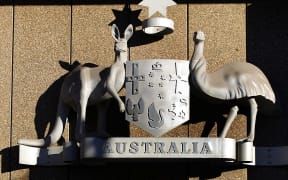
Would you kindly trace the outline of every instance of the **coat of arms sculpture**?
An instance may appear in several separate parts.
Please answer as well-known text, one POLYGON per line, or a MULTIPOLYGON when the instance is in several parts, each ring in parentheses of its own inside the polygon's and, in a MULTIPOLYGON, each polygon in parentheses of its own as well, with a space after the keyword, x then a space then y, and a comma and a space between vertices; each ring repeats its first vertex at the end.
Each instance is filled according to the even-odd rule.
MULTIPOLYGON (((196 32, 194 38, 194 52, 191 60, 162 59, 128 60, 128 49, 127 42, 133 34, 133 26, 129 25, 126 29, 122 38, 117 26, 112 25, 112 35, 115 41, 115 63, 108 68, 100 67, 87 67, 80 65, 67 75, 62 86, 58 109, 56 124, 53 130, 46 138, 37 140, 19 139, 19 163, 33 165, 66 165, 79 159, 102 158, 178 158, 201 159, 205 158, 214 159, 221 159, 225 162, 244 162, 248 165, 254 165, 260 159, 255 155, 257 151, 253 145, 255 133, 256 116, 258 111, 257 104, 266 105, 270 103, 275 104, 275 96, 269 82, 262 71, 255 66, 247 63, 236 63, 223 66, 217 71, 210 74, 206 72, 206 61, 203 54, 205 37, 203 32, 196 32), (210 138, 161 138, 161 136, 176 127, 190 120, 190 91, 194 90, 200 93, 213 102, 228 104, 231 108, 224 128, 220 137, 210 138), (99 113, 97 136, 91 137, 86 137, 85 124, 86 106, 93 104, 100 104, 112 97, 116 99, 121 112, 125 111, 125 119, 155 136, 151 138, 109 138, 106 132, 105 119, 105 109, 99 107, 99 113), (225 138, 226 134, 238 111, 238 101, 247 102, 250 108, 250 131, 247 138, 243 141, 236 142, 235 139, 225 138), (53 147, 52 144, 57 142, 62 135, 67 117, 70 109, 77 111, 77 123, 75 133, 75 141, 66 143, 62 146, 53 147), (125 104, 120 98, 118 93, 125 82, 126 91, 125 104), (266 100, 257 102, 258 98, 266 100)), ((150 33, 173 32, 173 22, 168 24, 160 18, 148 19, 144 31, 152 28, 150 33)), ((140 4, 151 6, 155 1, 144 1, 140 4)), ((267 148, 261 148, 261 152, 266 152, 267 148)), ((167 1, 169 6, 175 4, 167 1)))

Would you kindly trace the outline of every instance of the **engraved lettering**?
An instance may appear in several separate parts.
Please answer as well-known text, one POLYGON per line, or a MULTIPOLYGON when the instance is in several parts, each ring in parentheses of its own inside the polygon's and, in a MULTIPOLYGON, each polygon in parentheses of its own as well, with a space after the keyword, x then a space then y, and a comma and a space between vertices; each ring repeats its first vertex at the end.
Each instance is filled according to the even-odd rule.
POLYGON ((171 142, 169 149, 167 153, 169 154, 174 153, 179 153, 179 151, 178 150, 175 142, 171 142))
POLYGON ((103 152, 106 153, 114 153, 113 149, 110 143, 105 143, 103 146, 103 152))
POLYGON ((193 153, 198 153, 198 142, 192 142, 193 148, 192 154, 193 153))
POLYGON ((150 142, 143 142, 142 141, 141 146, 144 146, 144 153, 150 153, 150 146, 152 146, 152 143, 150 142))
POLYGON ((126 149, 126 142, 121 142, 123 143, 119 142, 116 142, 116 151, 118 154, 122 154, 125 153, 126 149), (121 144, 123 144, 122 147, 122 152, 121 149, 121 144))
POLYGON ((202 148, 201 152, 199 153, 204 154, 210 154, 212 152, 210 147, 209 144, 210 143, 204 142, 202 148))
POLYGON ((131 142, 129 150, 130 153, 135 154, 139 151, 139 147, 137 146, 139 146, 138 142, 131 142))
POLYGON ((154 151, 155 154, 160 153, 165 153, 163 147, 164 149, 165 143, 161 142, 156 142, 154 143, 155 149, 155 153, 154 151))
POLYGON ((181 142, 182 150, 181 154, 182 153, 183 154, 187 154, 191 153, 191 149, 189 148, 187 148, 187 142, 181 142))

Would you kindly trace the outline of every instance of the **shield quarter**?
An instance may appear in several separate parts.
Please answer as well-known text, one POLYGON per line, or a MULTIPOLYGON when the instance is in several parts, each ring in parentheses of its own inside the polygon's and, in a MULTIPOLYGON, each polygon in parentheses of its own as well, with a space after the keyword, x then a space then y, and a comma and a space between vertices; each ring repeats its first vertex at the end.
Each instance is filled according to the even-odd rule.
POLYGON ((190 115, 189 110, 190 101, 189 96, 190 91, 188 79, 189 75, 189 61, 161 59, 161 60, 154 59, 152 60, 139 60, 126 62, 126 84, 125 82, 126 89, 126 106, 125 119, 128 121, 133 123, 137 126, 150 133, 154 136, 158 137, 189 120, 190 115))

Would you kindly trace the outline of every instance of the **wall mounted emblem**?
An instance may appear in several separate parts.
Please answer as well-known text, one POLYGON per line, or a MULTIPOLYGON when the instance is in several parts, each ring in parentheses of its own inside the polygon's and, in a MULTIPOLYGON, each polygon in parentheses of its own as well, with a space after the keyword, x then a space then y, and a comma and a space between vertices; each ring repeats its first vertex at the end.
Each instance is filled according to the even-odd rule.
POLYGON ((149 8, 149 18, 143 21, 142 24, 143 31, 148 34, 155 34, 164 35, 172 33, 174 30, 174 22, 166 17, 167 7, 172 6, 177 4, 174 1, 170 0, 160 0, 154 1, 156 0, 144 0, 140 2, 139 5, 146 6, 149 8), (157 12, 158 12, 162 15, 165 17, 151 17, 157 12))
POLYGON ((132 123, 155 136, 160 136, 172 129, 184 123, 189 120, 189 96, 190 90, 188 81, 189 71, 189 61, 179 60, 169 60, 162 59, 160 60, 155 59, 151 60, 140 60, 127 62, 126 67, 126 120, 132 123))
MULTIPOLYGON (((167 59, 152 59, 128 61, 128 49, 127 42, 133 34, 133 28, 130 24, 124 32, 123 38, 117 26, 112 25, 112 35, 115 41, 115 63, 109 68, 93 67, 79 66, 66 77, 62 86, 56 122, 52 132, 43 139, 19 139, 19 163, 29 165, 61 165, 72 164, 81 160, 116 158, 158 158, 179 158, 193 160, 208 159, 212 161, 216 159, 226 163, 241 163, 245 165, 288 165, 288 159, 284 151, 287 151, 288 147, 254 147, 253 143, 257 111, 256 97, 261 96, 275 104, 275 95, 265 75, 257 68, 247 63, 236 63, 224 66, 218 71, 210 74, 206 72, 206 62, 203 54, 205 37, 203 32, 195 32, 194 43, 195 41, 194 51, 191 61, 167 59), (158 138, 169 131, 186 122, 190 119, 190 86, 207 96, 211 101, 220 100, 218 101, 232 106, 224 129, 219 137, 197 138, 158 138), (105 130, 106 120, 104 111, 98 107, 98 119, 97 132, 92 135, 86 133, 85 123, 86 119, 86 106, 108 100, 113 96, 118 102, 118 111, 125 112, 125 119, 156 137, 146 138, 114 137, 108 138, 105 130), (225 138, 231 124, 237 116, 238 104, 233 104, 238 100, 250 102, 251 119, 250 132, 246 140, 239 141, 229 138, 225 138), (61 137, 69 110, 77 106, 78 119, 75 130, 75 138, 61 146, 53 146, 61 137), (124 103, 118 94, 125 80, 126 98, 124 103)), ((173 26, 168 18, 149 18, 144 26, 144 31, 151 34, 164 32, 173 30, 173 26)), ((166 17, 166 7, 174 4, 172 0, 160 1, 144 0, 139 4, 149 6, 149 17, 158 11, 166 17)), ((266 103, 261 103, 259 109, 263 107, 266 103)))

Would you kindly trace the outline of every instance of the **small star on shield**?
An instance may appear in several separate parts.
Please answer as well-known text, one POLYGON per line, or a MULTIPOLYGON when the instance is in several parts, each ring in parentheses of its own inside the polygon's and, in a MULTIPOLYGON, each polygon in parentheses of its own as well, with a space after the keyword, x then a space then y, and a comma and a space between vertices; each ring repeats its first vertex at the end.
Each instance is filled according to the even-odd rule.
POLYGON ((164 81, 165 79, 166 81, 165 75, 161 75, 160 78, 160 79, 164 81))
POLYGON ((162 94, 158 94, 158 98, 162 100, 164 99, 164 96, 162 94))

